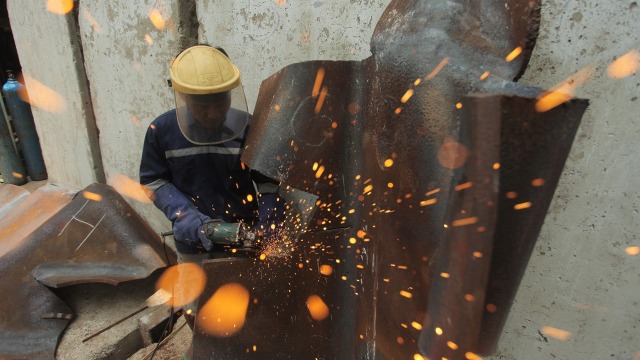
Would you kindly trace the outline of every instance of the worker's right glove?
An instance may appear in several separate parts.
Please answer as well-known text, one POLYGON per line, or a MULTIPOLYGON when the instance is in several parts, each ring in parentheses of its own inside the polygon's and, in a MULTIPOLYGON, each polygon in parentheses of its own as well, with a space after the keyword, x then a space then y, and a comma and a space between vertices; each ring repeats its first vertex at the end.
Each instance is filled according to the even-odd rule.
POLYGON ((203 227, 213 219, 199 212, 193 203, 171 183, 167 183, 158 189, 154 194, 154 203, 165 215, 172 223, 174 236, 177 241, 189 246, 198 252, 211 250, 213 246, 212 241, 206 237, 203 227))

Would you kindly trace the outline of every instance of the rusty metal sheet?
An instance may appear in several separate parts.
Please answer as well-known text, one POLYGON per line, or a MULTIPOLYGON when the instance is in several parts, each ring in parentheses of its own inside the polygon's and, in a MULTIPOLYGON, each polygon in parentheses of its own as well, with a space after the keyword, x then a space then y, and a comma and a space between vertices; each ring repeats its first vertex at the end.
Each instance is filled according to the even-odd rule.
POLYGON ((357 325, 351 315, 355 310, 360 286, 356 264, 348 261, 336 263, 336 259, 346 259, 356 256, 356 247, 349 244, 350 228, 303 234, 295 246, 301 251, 285 256, 267 256, 265 260, 242 258, 231 258, 206 261, 203 266, 206 273, 215 275, 209 276, 206 287, 200 298, 193 346, 195 359, 331 359, 348 358, 357 351, 358 343, 353 341, 353 335, 357 330, 357 325), (230 284, 238 284, 248 291, 250 300, 245 320, 239 331, 231 336, 218 336, 208 330, 207 322, 217 322, 215 318, 204 319, 200 317, 207 302, 221 288, 230 284), (327 318, 312 317, 307 304, 314 299, 321 299, 331 312, 327 318), (283 283, 292 284, 284 288, 283 283))
POLYGON ((12 295, 0 299, 0 308, 3 315, 0 319, 0 357, 11 359, 52 359, 60 336, 73 314, 71 309, 54 295, 45 285, 53 287, 92 282, 115 284, 123 281, 144 278, 157 269, 166 266, 159 238, 121 196, 110 186, 94 183, 79 193, 62 208, 60 198, 70 198, 68 194, 41 197, 38 203, 32 203, 31 196, 22 204, 26 208, 19 213, 24 217, 16 218, 11 214, 2 219, 4 229, 21 226, 20 220, 29 221, 29 216, 37 220, 40 213, 47 213, 50 217, 32 232, 25 234, 18 230, 0 238, 0 272, 4 275, 0 280, 0 288, 12 290, 12 295))
POLYGON ((1 218, 8 213, 25 199, 29 196, 30 192, 22 187, 10 184, 3 184, 0 188, 0 218, 1 218))
MULTIPOLYGON (((491 354, 495 346, 544 218, 587 102, 577 99, 545 113, 537 113, 534 105, 542 90, 514 83, 525 68, 534 45, 539 22, 540 1, 462 1, 398 0, 391 2, 374 31, 371 48, 373 56, 361 62, 313 61, 287 66, 262 83, 243 160, 252 167, 297 189, 319 196, 309 230, 314 231, 321 246, 324 231, 350 226, 349 242, 360 256, 340 259, 357 268, 358 296, 348 320, 357 323, 355 332, 342 334, 352 343, 340 357, 375 359, 410 358, 419 353, 429 358, 462 358, 468 353, 491 354)), ((297 287, 288 279, 272 284, 279 292, 297 287)), ((249 336, 259 338, 269 331, 262 326, 249 336)), ((292 253, 304 259, 304 247, 293 247, 292 253)), ((229 343, 219 343, 223 355, 229 343)), ((312 342, 296 332, 299 341, 312 342)), ((266 289, 257 288, 259 298, 266 289)), ((285 346, 279 352, 286 359, 285 346)))

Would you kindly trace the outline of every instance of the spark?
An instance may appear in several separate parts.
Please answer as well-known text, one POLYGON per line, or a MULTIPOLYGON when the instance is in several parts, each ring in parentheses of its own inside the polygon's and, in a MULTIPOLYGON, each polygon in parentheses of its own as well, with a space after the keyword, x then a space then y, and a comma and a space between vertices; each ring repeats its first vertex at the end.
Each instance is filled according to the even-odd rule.
POLYGON ((443 278, 450 278, 450 274, 445 272, 441 272, 443 273, 440 273, 440 276, 443 278))
POLYGON ((608 76, 615 79, 621 79, 632 75, 637 72, 640 67, 640 51, 636 50, 627 53, 611 63, 607 70, 608 76))
POLYGON ((535 187, 539 187, 543 185, 544 185, 545 181, 543 178, 538 178, 533 180, 532 179, 531 185, 535 187))
POLYGON ((480 80, 484 80, 491 74, 489 73, 491 72, 487 71, 485 72, 480 76, 480 80))
POLYGON ((357 233, 357 237, 362 239, 363 238, 367 235, 365 231, 361 230, 358 230, 357 233))
POLYGON ((15 172, 12 172, 12 174, 15 178, 22 179, 24 177, 23 174, 15 172))
POLYGON ((471 294, 465 294, 464 296, 465 300, 469 301, 470 302, 474 301, 475 297, 471 294))
POLYGON ((400 292, 401 297, 402 296, 410 299, 411 297, 412 299, 412 293, 402 290, 400 292))
POLYGON ((349 242, 352 244, 356 244, 357 241, 355 237, 354 239, 353 237, 349 239, 349 242))
POLYGON ((512 191, 505 193, 505 197, 509 199, 514 199, 518 197, 516 196, 518 196, 516 192, 512 191))
POLYGON ((204 289, 206 281, 206 275, 199 265, 192 263, 183 263, 168 268, 159 278, 156 283, 156 289, 165 291, 173 294, 170 301, 170 305, 177 307, 184 306, 197 298, 201 294, 204 289))
POLYGON ((252 194, 248 194, 247 196, 247 200, 248 202, 252 202, 253 201, 253 197, 252 194))
POLYGON ((625 251, 628 255, 635 256, 640 254, 640 247, 636 246, 626 247, 625 251))
POLYGON ((478 222, 478 218, 476 217, 470 217, 468 218, 460 219, 453 221, 452 226, 455 227, 468 225, 475 224, 478 222))
POLYGON ((514 209, 516 210, 520 210, 529 208, 533 205, 532 204, 531 202, 523 202, 525 203, 521 203, 514 205, 514 209))
POLYGON ((399 107, 395 109, 394 112, 395 115, 399 115, 401 113, 402 109, 399 107))
POLYGON ((323 80, 325 74, 325 70, 324 67, 320 67, 317 72, 315 81, 312 92, 312 97, 314 97, 314 98, 319 94, 323 80))
POLYGON ((457 102, 459 103, 456 103, 455 107, 458 109, 462 109, 463 105, 461 102, 457 102))
POLYGON ((426 206, 435 204, 437 201, 438 200, 434 198, 432 199, 425 200, 420 202, 420 206, 426 206))
POLYGON ((324 166, 320 166, 317 171, 315 175, 315 177, 319 179, 322 175, 325 169, 325 167, 324 166))
POLYGON ((150 35, 148 33, 144 35, 145 39, 149 45, 153 45, 154 43, 154 42, 150 35))
POLYGON ((156 29, 161 30, 165 29, 166 23, 163 17, 158 9, 154 8, 149 11, 149 18, 156 29))
POLYGON ((107 179, 107 184, 113 186, 117 192, 121 195, 125 196, 136 201, 146 204, 151 203, 150 196, 153 192, 145 187, 141 187, 139 182, 119 173, 116 173, 107 179))
POLYGON ((441 335, 443 334, 443 330, 441 328, 437 327, 434 330, 437 335, 441 335))
POLYGON ((66 109, 66 101, 60 94, 33 78, 26 76, 21 80, 23 81, 17 80, 26 86, 20 90, 19 89, 18 95, 22 100, 33 106, 52 113, 63 113, 66 109))
POLYGON ((273 106, 273 108, 275 111, 279 111, 281 110, 281 106, 277 104, 273 106))
POLYGON ((319 272, 323 275, 328 276, 332 274, 333 274, 333 267, 329 265, 321 265, 319 269, 319 272))
POLYGON ((52 13, 62 15, 69 13, 74 7, 74 3, 73 0, 47 0, 47 10, 52 13))
POLYGON ((589 66, 581 70, 569 78, 539 96, 535 106, 536 111, 541 112, 546 112, 570 100, 574 97, 575 91, 578 87, 590 80, 593 73, 594 72, 593 67, 589 66))
POLYGON ((134 115, 130 115, 130 119, 132 123, 136 126, 140 126, 140 122, 134 115))
POLYGON ((280 6, 284 6, 286 4, 286 0, 274 0, 276 4, 280 6))
POLYGON ((467 189, 472 187, 472 182, 467 182, 456 186, 455 189, 457 191, 459 191, 467 189))
POLYGON ((384 166, 388 168, 392 166, 394 162, 393 161, 392 159, 387 159, 386 161, 385 159, 384 166))
POLYGON ((482 360, 482 358, 474 353, 470 352, 466 352, 465 354, 465 358, 468 360, 482 360))
POLYGON ((238 283, 230 283, 221 286, 205 304, 199 311, 198 315, 197 324, 207 333, 219 337, 228 337, 236 333, 241 330, 245 322, 250 296, 249 291, 242 285, 238 283))
POLYGON ((417 354, 414 354, 413 359, 416 360, 428 360, 428 359, 419 354, 415 353, 417 354))
POLYGON ((400 100, 401 103, 405 103, 413 96, 414 92, 414 90, 412 89, 408 89, 410 90, 407 90, 405 94, 404 94, 400 100))
POLYGON ((98 194, 86 191, 83 191, 82 193, 83 197, 89 200, 95 201, 98 202, 102 200, 102 196, 98 194))
POLYGON ((321 110, 325 100, 328 90, 327 86, 323 86, 323 87, 318 98, 318 100, 316 106, 314 110, 315 114, 319 114, 321 110))
POLYGON ((473 256, 477 258, 482 258, 483 254, 480 252, 473 252, 473 256))
POLYGON ((83 8, 82 13, 82 14, 87 20, 93 29, 95 31, 98 33, 102 33, 102 29, 100 25, 95 19, 89 11, 83 8))
POLYGON ((401 345, 404 344, 404 339, 401 337, 397 337, 396 342, 397 340, 397 343, 401 345))
POLYGON ((411 323, 412 327, 413 327, 417 330, 422 330, 422 326, 421 324, 414 321, 414 322, 411 323))
POLYGON ((550 337, 552 337, 559 340, 565 341, 572 335, 570 332, 556 328, 552 327, 547 326, 543 327, 542 327, 540 331, 544 334, 550 337))
POLYGON ((425 196, 429 196, 439 192, 440 190, 440 188, 438 188, 433 190, 432 190, 426 193, 425 192, 425 196))
POLYGON ((518 46, 508 55, 506 56, 505 60, 508 62, 510 62, 516 59, 523 51, 522 47, 518 46))
POLYGON ((495 313, 497 310, 497 306, 493 304, 488 304, 487 303, 486 308, 489 313, 495 313))
POLYGON ((365 187, 363 193, 364 194, 368 193, 369 192, 373 189, 373 185, 369 185, 365 187))
POLYGON ((311 315, 314 320, 319 321, 323 320, 329 316, 329 308, 322 299, 322 298, 317 295, 312 295, 307 298, 306 305, 311 315))
POLYGON ((449 59, 448 57, 445 57, 436 67, 433 71, 426 76, 425 79, 428 81, 434 78, 444 67, 447 63, 448 63, 449 59))
POLYGON ((388 188, 393 188, 394 186, 395 185, 391 182, 390 181, 387 185, 388 188))
POLYGON ((501 169, 500 168, 500 163, 494 163, 493 168, 495 170, 501 169))
POLYGON ((455 343, 451 341, 447 341, 447 346, 452 349, 455 350, 459 349, 458 348, 458 345, 455 343))

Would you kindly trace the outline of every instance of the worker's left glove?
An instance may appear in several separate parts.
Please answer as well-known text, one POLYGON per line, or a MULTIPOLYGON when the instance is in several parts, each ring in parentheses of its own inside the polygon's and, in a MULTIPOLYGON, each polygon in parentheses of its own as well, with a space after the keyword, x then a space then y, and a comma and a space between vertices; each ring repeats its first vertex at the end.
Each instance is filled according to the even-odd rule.
POLYGON ((254 227, 254 231, 262 236, 264 240, 268 240, 278 235, 283 227, 283 224, 285 216, 285 210, 286 204, 283 198, 274 193, 258 194, 258 221, 254 227))

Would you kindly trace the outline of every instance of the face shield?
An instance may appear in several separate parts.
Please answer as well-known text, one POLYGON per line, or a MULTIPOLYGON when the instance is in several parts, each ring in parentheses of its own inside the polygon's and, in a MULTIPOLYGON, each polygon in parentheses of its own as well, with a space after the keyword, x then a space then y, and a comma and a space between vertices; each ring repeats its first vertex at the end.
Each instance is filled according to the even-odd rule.
POLYGON ((191 142, 198 145, 209 145, 222 143, 240 136, 244 131, 248 122, 246 99, 241 85, 227 91, 211 94, 187 94, 174 89, 175 96, 177 119, 181 132, 191 142))

